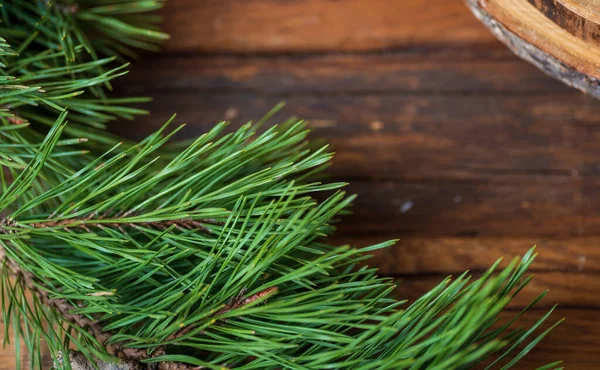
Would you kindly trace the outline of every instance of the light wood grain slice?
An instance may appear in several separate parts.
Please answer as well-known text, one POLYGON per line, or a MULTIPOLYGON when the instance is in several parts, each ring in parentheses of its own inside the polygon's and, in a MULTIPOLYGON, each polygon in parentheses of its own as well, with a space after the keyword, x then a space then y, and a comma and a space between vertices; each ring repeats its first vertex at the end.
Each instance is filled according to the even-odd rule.
POLYGON ((466 0, 467 4, 473 12, 494 35, 520 57, 532 63, 546 73, 573 87, 577 88, 595 97, 600 99, 600 26, 597 22, 600 17, 597 3, 585 5, 584 1, 568 0, 466 0))

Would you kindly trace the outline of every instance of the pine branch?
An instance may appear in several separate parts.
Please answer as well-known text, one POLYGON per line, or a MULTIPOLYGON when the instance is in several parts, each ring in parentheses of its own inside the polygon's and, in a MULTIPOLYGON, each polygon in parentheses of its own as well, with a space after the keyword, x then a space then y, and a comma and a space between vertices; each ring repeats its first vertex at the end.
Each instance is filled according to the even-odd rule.
MULTIPOLYGON (((66 320, 89 332, 106 348, 108 354, 114 355, 126 361, 116 360, 112 362, 96 360, 96 364, 100 369, 131 370, 146 368, 139 360, 166 355, 166 345, 159 346, 152 354, 147 350, 123 347, 123 343, 109 344, 114 332, 104 331, 98 322, 83 315, 71 313, 79 308, 64 299, 51 298, 43 282, 36 278, 31 272, 24 270, 14 261, 6 256, 4 249, 0 246, 0 260, 11 272, 16 279, 23 282, 25 287, 34 294, 48 307, 55 310, 66 320)), ((59 222, 53 221, 31 224, 35 228, 61 228, 67 230, 71 228, 82 228, 91 232, 87 227, 121 227, 119 223, 115 223, 113 219, 108 223, 104 218, 92 219, 92 215, 83 219, 67 219, 59 222)), ((257 293, 244 298, 245 289, 221 309, 214 313, 211 317, 219 317, 226 314, 232 310, 242 308, 259 300, 263 300, 277 291, 277 287, 271 287, 257 293)), ((142 225, 155 227, 163 230, 174 225, 183 228, 207 229, 198 222, 188 219, 138 224, 129 222, 122 222, 127 226, 134 227, 142 225)), ((75 370, 93 369, 95 366, 79 352, 70 351, 69 356, 71 367, 75 370)), ((203 368, 177 362, 165 361, 158 364, 158 370, 194 370, 203 368)), ((0 233, 7 234, 14 232, 17 225, 4 217, 0 222, 0 233)), ((180 329, 167 338, 167 342, 172 342, 197 328, 192 325, 180 329)), ((222 224, 212 220, 203 220, 202 223, 222 224)))
POLYGON ((73 151, 68 147, 58 148, 51 155, 58 159, 42 170, 38 182, 32 184, 32 194, 38 194, 60 182, 75 169, 80 168, 93 159, 88 153, 102 153, 123 140, 105 131, 107 124, 116 119, 129 119, 148 112, 129 105, 150 101, 146 97, 108 98, 106 92, 112 90, 111 81, 127 73, 128 64, 123 55, 133 56, 137 48, 155 49, 168 36, 155 30, 160 18, 148 13, 156 10, 164 4, 161 0, 103 1, 88 0, 70 1, 14 0, 1 3, 0 22, 0 118, 0 165, 5 166, 3 177, 16 178, 18 170, 22 169, 33 155, 32 148, 41 141, 58 116, 65 112, 68 105, 71 124, 64 128, 66 134, 79 143, 81 148, 73 151), (14 147, 3 143, 17 143, 14 147))
MULTIPOLYGON (((534 331, 510 330, 510 323, 498 329, 491 329, 504 307, 530 280, 523 276, 534 256, 530 253, 494 277, 492 270, 470 286, 466 275, 445 282, 403 311, 391 294, 394 287, 388 279, 377 277, 375 269, 360 266, 370 251, 392 245, 388 243, 360 249, 327 245, 318 239, 332 232, 331 223, 352 200, 339 191, 320 203, 311 194, 339 189, 343 184, 312 183, 307 175, 322 168, 331 156, 323 149, 312 152, 306 148, 304 126, 300 123, 279 129, 272 128, 257 136, 250 126, 221 136, 222 125, 183 147, 166 161, 152 159, 171 137, 159 131, 137 145, 121 151, 117 147, 38 194, 30 195, 27 190, 51 159, 65 122, 59 121, 28 165, 0 197, 0 209, 10 209, 1 225, 0 242, 6 256, 41 281, 50 298, 69 303, 68 314, 85 316, 111 337, 100 341, 76 322, 64 321, 74 334, 69 337, 80 348, 95 351, 86 358, 99 357, 111 348, 147 366, 216 368, 227 367, 264 368, 354 368, 377 369, 440 368, 469 368, 487 356, 518 359, 531 349, 515 350, 525 340, 539 341, 547 332, 528 340, 534 331), (211 229, 210 234, 197 227, 189 219, 211 229)), ((533 328, 548 318, 546 314, 533 328)))

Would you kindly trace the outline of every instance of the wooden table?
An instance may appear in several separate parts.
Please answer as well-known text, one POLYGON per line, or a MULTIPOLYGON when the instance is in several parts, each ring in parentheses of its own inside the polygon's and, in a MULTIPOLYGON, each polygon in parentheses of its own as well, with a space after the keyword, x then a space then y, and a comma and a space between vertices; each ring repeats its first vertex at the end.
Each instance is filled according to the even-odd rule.
MULTIPOLYGON (((349 191, 359 194, 352 216, 344 217, 335 240, 361 246, 391 238, 403 239, 394 247, 376 255, 372 263, 379 266, 383 274, 399 278, 399 297, 414 299, 448 275, 469 269, 477 275, 499 257, 514 257, 537 244, 540 255, 533 266, 534 282, 510 307, 516 311, 544 289, 551 289, 539 308, 525 318, 529 323, 558 301, 560 305, 553 319, 568 318, 518 368, 528 370, 554 360, 564 359, 567 369, 600 369, 600 352, 596 349, 600 336, 600 234, 600 103, 551 79, 510 53, 473 17, 461 1, 431 0, 279 0, 171 0, 164 11, 166 29, 172 36, 164 54, 133 63, 133 72, 117 87, 118 93, 153 95, 152 114, 133 123, 121 123, 114 130, 138 138, 160 126, 175 111, 179 121, 188 123, 183 136, 202 134, 217 121, 228 118, 235 125, 258 118, 283 99, 288 107, 273 121, 293 114, 310 120, 314 137, 327 139, 337 153, 331 172, 333 180, 350 181, 349 191)), ((2 369, 12 369, 9 350, 1 353, 2 369)))

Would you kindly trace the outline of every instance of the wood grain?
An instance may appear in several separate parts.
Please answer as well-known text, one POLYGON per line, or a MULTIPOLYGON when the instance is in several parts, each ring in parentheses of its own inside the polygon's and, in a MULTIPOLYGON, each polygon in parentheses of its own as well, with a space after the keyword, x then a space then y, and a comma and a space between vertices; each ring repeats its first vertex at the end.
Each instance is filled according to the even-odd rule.
POLYGON ((485 48, 476 47, 444 49, 438 48, 426 51, 412 51, 381 53, 350 54, 245 56, 167 55, 151 58, 143 63, 134 64, 130 73, 123 80, 121 94, 152 94, 159 92, 191 91, 198 92, 238 92, 242 91, 260 94, 275 94, 282 97, 292 94, 341 94, 392 93, 449 94, 486 93, 490 94, 513 93, 537 93, 570 91, 567 87, 536 72, 535 68, 521 61, 499 43, 494 42, 485 48), (154 83, 148 84, 148 77, 152 73, 154 83))
POLYGON ((596 23, 600 23, 600 5, 597 1, 591 0, 557 0, 564 6, 568 8, 578 15, 588 20, 592 21, 596 23))
POLYGON ((510 30, 536 47, 555 57, 564 63, 575 68, 579 72, 596 78, 600 77, 600 47, 590 44, 565 30, 547 18, 526 0, 492 0, 478 3, 496 19, 510 30))
MULTIPOLYGON (((595 296, 600 288, 600 279, 598 274, 587 273, 583 274, 579 273, 532 271, 534 278, 529 286, 516 296, 507 306, 510 310, 519 310, 526 306, 547 289, 547 294, 539 304, 538 309, 549 309, 559 301, 560 307, 571 308, 584 307, 588 309, 600 309, 598 302, 595 296)), ((405 276, 395 279, 398 285, 397 292, 397 297, 413 302, 423 294, 436 286, 449 275, 443 274, 432 274, 427 276, 405 276)), ((471 275, 474 280, 482 274, 474 271, 471 275)))
POLYGON ((536 180, 497 182, 493 178, 484 183, 466 181, 462 182, 437 181, 421 182, 392 182, 353 181, 348 190, 359 195, 352 209, 353 213, 339 228, 341 234, 360 235, 382 232, 413 236, 420 235, 443 236, 531 236, 553 238, 597 235, 600 225, 600 216, 597 211, 600 201, 597 196, 598 183, 584 182, 581 187, 571 187, 562 181, 552 182, 547 177, 536 180))
MULTIPOLYGON (((415 55, 395 54, 386 61, 385 56, 317 56, 306 58, 250 58, 247 64, 243 58, 213 57, 173 58, 186 78, 170 76, 151 90, 156 100, 149 107, 154 112, 135 133, 140 135, 159 126, 174 112, 179 112, 178 121, 189 123, 183 135, 197 135, 207 130, 214 122, 227 118, 233 120, 234 126, 263 115, 284 96, 289 106, 274 121, 293 113, 309 119, 314 137, 327 138, 336 154, 331 172, 335 180, 351 181, 350 191, 359 195, 353 213, 341 227, 341 232, 355 236, 381 232, 411 235, 459 236, 463 235, 561 237, 596 235, 600 224, 596 191, 600 169, 600 134, 596 124, 600 109, 596 101, 570 92, 509 55, 499 53, 487 59, 458 52, 453 57, 425 54, 421 64, 415 55), (438 85, 426 76, 451 76, 452 83, 438 85), (383 72, 378 68, 360 71, 371 62, 381 63, 383 72), (371 81, 386 80, 386 71, 391 81, 382 88, 371 81), (411 65, 413 69, 403 75, 402 67, 411 65), (407 82, 411 75, 417 83, 407 82), (341 62, 346 68, 337 68, 341 62)), ((143 81, 133 73, 126 92, 143 91, 143 81)), ((170 58, 156 64, 167 65, 170 58)))
MULTIPOLYGON (((570 274, 598 274, 600 270, 600 237, 569 238, 517 237, 433 237, 425 235, 401 238, 395 245, 389 248, 372 252, 373 258, 367 261, 367 265, 379 267, 380 273, 389 276, 409 277, 413 279, 425 274, 430 275, 436 274, 442 276, 461 274, 468 266, 469 271, 478 272, 487 270, 497 259, 502 258, 501 266, 506 266, 514 257, 522 255, 534 245, 538 255, 532 268, 534 272, 562 272, 570 274)), ((341 233, 334 237, 334 242, 338 244, 347 244, 359 247, 365 247, 396 238, 400 234, 393 232, 379 233, 375 235, 351 236, 341 233)))
POLYGON ((258 0, 245 1, 228 0, 177 0, 168 2, 163 12, 165 29, 172 37, 166 46, 167 50, 179 52, 224 52, 243 53, 252 52, 271 53, 278 52, 293 53, 382 50, 445 44, 459 44, 468 45, 489 42, 492 38, 464 9, 460 1, 428 0, 394 1, 386 0, 304 0, 288 1, 258 0))
MULTIPOLYGON (((493 171, 497 176, 529 174, 533 176, 552 175, 580 177, 598 175, 600 168, 600 148, 597 143, 600 133, 594 123, 600 114, 600 106, 594 101, 577 94, 531 94, 525 98, 519 94, 474 94, 406 93, 321 95, 317 94, 290 94, 286 96, 234 91, 213 93, 177 90, 173 92, 158 92, 154 94, 155 102, 147 106, 155 113, 138 121, 144 124, 132 134, 140 138, 162 125, 174 112, 178 112, 177 122, 188 124, 183 135, 200 135, 215 123, 228 117, 237 125, 262 116, 284 98, 288 107, 272 121, 276 122, 292 114, 309 120, 315 137, 326 137, 337 153, 335 175, 349 179, 364 178, 394 181, 405 179, 487 179, 493 171), (371 155, 377 155, 378 161, 376 165, 371 164, 371 155)), ((131 133, 125 124, 115 129, 131 133)))
MULTIPOLYGON (((531 63, 547 74, 596 98, 600 98, 599 59, 600 47, 569 32, 544 15, 541 10, 537 8, 526 0, 465 0, 472 11, 493 34, 518 56, 531 63)), ((579 26, 582 22, 576 21, 574 23, 579 26)))
POLYGON ((596 45, 600 45, 600 9, 597 2, 588 0, 527 0, 543 13, 548 18, 565 30, 577 37, 591 44, 596 45))

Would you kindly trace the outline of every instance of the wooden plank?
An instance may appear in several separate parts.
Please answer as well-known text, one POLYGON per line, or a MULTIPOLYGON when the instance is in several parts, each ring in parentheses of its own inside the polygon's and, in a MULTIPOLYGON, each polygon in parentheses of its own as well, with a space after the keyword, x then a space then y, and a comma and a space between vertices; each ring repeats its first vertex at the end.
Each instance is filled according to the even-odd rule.
POLYGON ((511 236, 552 237, 595 236, 600 228, 600 200, 597 196, 597 190, 600 185, 597 178, 590 178, 578 185, 568 178, 543 176, 521 179, 511 178, 504 182, 498 182, 492 177, 484 182, 438 180, 426 182, 388 182, 354 181, 348 188, 348 192, 359 194, 352 209, 353 214, 346 217, 339 227, 340 234, 349 236, 380 233, 393 234, 400 238, 419 235, 438 236, 511 236))
POLYGON ((393 1, 385 0, 346 0, 342 5, 339 1, 323 0, 282 1, 262 0, 240 1, 234 0, 179 0, 167 2, 162 13, 164 17, 164 30, 173 36, 166 46, 167 50, 181 52, 303 52, 384 50, 395 48, 422 47, 426 45, 455 44, 469 45, 495 42, 490 34, 474 19, 461 2, 438 0, 393 1))
MULTIPOLYGON (((338 154, 335 160, 334 176, 345 180, 364 179, 387 181, 456 179, 485 181, 489 178, 527 174, 537 176, 548 174, 574 177, 574 185, 581 176, 597 176, 600 172, 600 147, 596 144, 600 134, 595 126, 600 112, 600 106, 593 100, 579 94, 521 95, 487 95, 483 94, 449 95, 416 95, 398 94, 342 95, 289 95, 286 100, 288 107, 271 122, 275 122, 292 114, 311 120, 314 136, 324 138, 338 154)), ((139 138, 155 130, 174 113, 178 111, 178 123, 189 123, 181 136, 196 136, 206 131, 217 122, 227 118, 233 120, 234 126, 262 116, 282 99, 277 96, 235 92, 213 93, 176 91, 154 93, 155 102, 147 106, 153 113, 137 120, 139 126, 120 125, 114 129, 130 137, 139 138)))
MULTIPOLYGON (((600 310, 600 299, 597 293, 600 289, 600 276, 595 273, 577 273, 555 272, 536 271, 530 285, 522 291, 506 306, 513 310, 521 309, 529 304, 545 291, 549 291, 539 305, 538 309, 549 308, 559 303, 561 307, 580 308, 584 307, 588 309, 600 310)), ((442 282, 448 275, 444 274, 425 275, 403 276, 396 279, 398 286, 396 291, 398 299, 405 299, 412 302, 442 282)), ((479 277, 482 273, 474 272, 470 274, 474 279, 479 277)))
POLYGON ((200 91, 208 92, 243 91, 261 94, 277 94, 281 95, 315 93, 324 94, 340 94, 349 93, 358 94, 403 92, 428 93, 519 93, 532 92, 554 94, 570 90, 563 85, 539 72, 532 66, 522 61, 505 48, 493 49, 455 48, 451 50, 434 50, 426 52, 408 52, 356 54, 334 54, 299 56, 280 55, 272 56, 212 56, 166 55, 150 58, 142 63, 133 63, 132 72, 121 80, 119 85, 127 89, 127 94, 143 94, 160 91, 200 91))
MULTIPOLYGON (((398 236, 422 234, 452 236, 462 235, 583 236, 597 235, 600 219, 595 210, 600 206, 596 192, 600 167, 596 118, 600 113, 600 106, 584 96, 568 94, 521 96, 482 96, 478 95, 420 96, 389 94, 391 95, 290 96, 288 111, 313 119, 314 136, 326 138, 337 153, 332 170, 333 179, 352 181, 350 191, 360 194, 353 215, 341 228, 352 235, 394 230, 398 236)), ((198 135, 226 116, 238 123, 259 117, 279 100, 275 97, 246 93, 211 94, 190 92, 158 93, 152 107, 155 114, 136 127, 136 134, 153 130, 169 117, 164 113, 176 111, 180 112, 179 122, 191 122, 183 135, 198 135)))
POLYGON ((132 72, 120 83, 127 87, 127 92, 142 94, 146 92, 183 90, 204 91, 249 91, 259 93, 284 94, 315 93, 339 94, 346 93, 434 92, 441 93, 495 92, 499 93, 514 92, 550 92, 568 91, 566 87, 540 73, 532 66, 520 60, 506 49, 483 49, 461 48, 450 50, 434 50, 430 52, 402 52, 379 54, 336 54, 296 56, 194 56, 168 55, 133 64, 132 72))
MULTIPOLYGON (((367 261, 368 265, 378 267, 382 275, 412 275, 427 274, 454 275, 467 270, 474 271, 485 271, 499 258, 504 258, 500 266, 506 266, 515 256, 521 256, 534 246, 538 254, 531 268, 535 271, 559 271, 571 273, 589 273, 596 274, 600 272, 600 237, 549 239, 550 238, 520 237, 438 237, 418 236, 401 238, 395 246, 372 252, 373 258, 367 261)), ((365 247, 398 237, 393 231, 389 233, 370 236, 350 236, 340 233, 332 239, 335 244, 348 244, 359 247, 365 247)))

